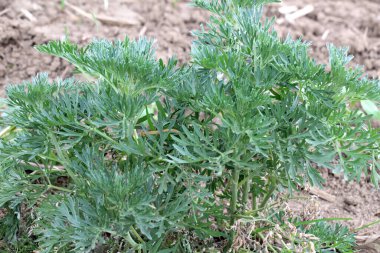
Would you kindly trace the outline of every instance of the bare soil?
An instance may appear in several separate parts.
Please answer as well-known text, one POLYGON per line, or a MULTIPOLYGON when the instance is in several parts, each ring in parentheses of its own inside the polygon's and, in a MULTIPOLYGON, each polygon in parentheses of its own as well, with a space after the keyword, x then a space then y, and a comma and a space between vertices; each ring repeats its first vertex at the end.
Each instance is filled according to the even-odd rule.
POLYGON ((0 88, 10 83, 18 83, 25 79, 29 79, 39 72, 49 72, 52 78, 59 77, 67 77, 72 75, 72 69, 63 61, 54 57, 39 54, 32 46, 43 43, 53 39, 61 39, 67 36, 71 41, 81 44, 86 44, 94 38, 123 39, 127 36, 131 38, 136 38, 140 36, 145 36, 156 39, 157 56, 165 59, 175 54, 181 61, 188 60, 191 41, 191 31, 199 27, 200 23, 206 20, 207 16, 199 10, 192 9, 184 2, 176 2, 172 0, 146 0, 142 1, 132 0, 110 0, 108 10, 104 10, 103 1, 72 1, 76 6, 90 14, 97 14, 106 15, 117 19, 130 20, 133 25, 104 25, 99 22, 81 16, 67 4, 62 6, 59 1, 29 0, 17 0, 13 1, 1 0, 0 7, 0 88), (26 17, 25 10, 30 13, 31 17, 26 17))
MULTIPOLYGON (((53 39, 60 39, 66 36, 76 43, 85 44, 95 37, 114 39, 118 38, 146 36, 156 39, 158 57, 165 59, 175 54, 182 61, 188 61, 192 37, 190 31, 198 28, 201 23, 206 21, 207 14, 188 6, 186 1, 164 0, 110 0, 108 10, 104 8, 103 1, 88 1, 82 0, 66 1, 91 14, 96 13, 122 20, 129 20, 133 25, 117 24, 105 24, 82 16, 67 5, 61 6, 60 1, 30 0, 0 0, 0 88, 0 95, 4 95, 5 84, 16 83, 32 78, 37 72, 49 72, 51 77, 68 77, 73 75, 72 68, 60 59, 40 54, 33 49, 34 45, 43 43, 53 39)), ((266 10, 266 14, 278 16, 275 27, 281 36, 291 33, 295 38, 301 36, 305 39, 313 42, 310 53, 321 62, 326 63, 328 58, 326 44, 331 43, 340 46, 349 46, 351 52, 355 57, 352 63, 362 65, 372 77, 380 77, 380 0, 286 0, 281 4, 274 5, 266 10), (286 13, 284 6, 292 10, 310 10, 308 14, 292 21, 286 13)), ((321 199, 317 199, 318 209, 322 217, 350 217, 354 220, 347 222, 353 229, 378 219, 380 208, 380 192, 365 180, 360 183, 348 183, 341 177, 325 173, 327 180, 324 190, 337 198, 339 203, 334 203, 321 199)), ((290 204, 293 209, 303 209, 314 202, 305 202, 299 201, 290 204)), ((372 234, 380 231, 380 225, 361 231, 361 233, 372 234)))

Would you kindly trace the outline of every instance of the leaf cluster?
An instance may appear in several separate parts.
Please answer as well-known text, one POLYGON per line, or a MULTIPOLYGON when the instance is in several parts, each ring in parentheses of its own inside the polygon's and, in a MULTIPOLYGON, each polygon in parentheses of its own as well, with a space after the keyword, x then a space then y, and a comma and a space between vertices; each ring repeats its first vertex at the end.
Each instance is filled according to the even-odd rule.
MULTIPOLYGON (((363 77, 362 69, 346 67, 351 59, 347 50, 329 45, 330 66, 320 65, 308 56, 309 44, 292 38, 280 39, 272 28, 273 20, 262 21, 262 7, 267 1, 241 0, 197 0, 192 3, 213 13, 206 28, 196 32, 189 63, 180 67, 174 58, 165 63, 155 58, 152 42, 146 39, 117 41, 97 40, 82 48, 68 41, 54 41, 36 47, 39 51, 60 57, 73 64, 89 80, 80 82, 73 79, 50 81, 46 74, 40 74, 31 81, 8 87, 6 105, 0 124, 10 127, 0 135, 0 207, 6 209, 6 216, 0 220, 0 234, 2 239, 15 242, 25 231, 36 238, 40 252, 93 252, 104 250, 111 252, 188 252, 210 248, 216 238, 224 242, 225 251, 232 248, 236 240, 235 221, 249 217, 254 223, 274 201, 280 201, 277 191, 285 189, 293 190, 308 184, 321 185, 323 180, 316 166, 322 166, 344 174, 350 179, 359 179, 363 173, 371 173, 372 182, 378 185, 380 132, 369 125, 369 117, 360 113, 352 105, 361 100, 380 101, 380 82, 363 77)), ((331 241, 326 228, 315 227, 314 234, 331 241)))

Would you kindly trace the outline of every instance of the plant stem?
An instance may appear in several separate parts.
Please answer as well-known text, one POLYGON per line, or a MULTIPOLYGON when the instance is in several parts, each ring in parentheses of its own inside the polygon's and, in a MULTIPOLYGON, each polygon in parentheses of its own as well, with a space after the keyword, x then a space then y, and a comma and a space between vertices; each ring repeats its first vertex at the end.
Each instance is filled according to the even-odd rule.
MULTIPOLYGON (((160 133, 160 131, 153 130, 155 131, 150 131, 144 132, 142 131, 138 134, 143 137, 145 136, 152 135, 159 135, 160 133)), ((162 132, 167 133, 173 133, 177 134, 181 132, 175 129, 163 129, 162 132)))
POLYGON ((139 245, 139 244, 136 243, 131 236, 129 232, 127 232, 126 239, 128 243, 129 243, 132 248, 137 249, 139 245))
POLYGON ((234 222, 235 221, 234 216, 237 209, 238 188, 239 177, 240 171, 237 169, 233 169, 232 172, 231 192, 230 213, 231 219, 231 221, 230 222, 232 226, 234 222))
POLYGON ((377 220, 362 226, 354 229, 353 232, 357 232, 364 229, 380 223, 380 219, 377 220))
POLYGON ((246 180, 243 186, 243 193, 242 202, 245 207, 246 208, 247 208, 248 198, 250 186, 250 174, 247 170, 246 176, 246 180))
POLYGON ((82 126, 88 130, 93 132, 101 136, 107 140, 114 144, 118 144, 119 143, 110 137, 105 133, 101 131, 94 127, 91 127, 87 125, 83 125, 82 123, 81 127, 82 126))
MULTIPOLYGON (((269 243, 266 245, 271 252, 277 253, 278 251, 269 243)), ((258 233, 258 235, 263 242, 264 244, 265 238, 262 233, 258 233)))
POLYGON ((131 228, 130 228, 133 234, 140 242, 141 243, 145 243, 145 242, 138 233, 132 225, 131 228))
POLYGON ((269 188, 264 198, 259 207, 260 208, 264 208, 272 195, 276 188, 276 184, 275 179, 271 178, 269 180, 269 188))
POLYGON ((252 189, 252 210, 256 210, 257 208, 257 201, 256 194, 254 189, 252 189))
POLYGON ((50 139, 56 150, 58 158, 62 161, 59 162, 65 167, 65 169, 70 177, 74 180, 76 180, 76 176, 74 172, 70 169, 70 163, 68 158, 66 158, 66 157, 61 149, 59 144, 54 134, 52 133, 49 134, 50 139))
POLYGON ((49 184, 32 184, 35 186, 47 187, 47 190, 45 191, 52 189, 53 189, 66 192, 71 193, 73 193, 73 191, 69 189, 53 185, 49 184))
POLYGON ((67 193, 72 193, 72 191, 66 188, 60 187, 53 185, 49 184, 48 187, 50 189, 55 189, 60 191, 69 192, 67 193))

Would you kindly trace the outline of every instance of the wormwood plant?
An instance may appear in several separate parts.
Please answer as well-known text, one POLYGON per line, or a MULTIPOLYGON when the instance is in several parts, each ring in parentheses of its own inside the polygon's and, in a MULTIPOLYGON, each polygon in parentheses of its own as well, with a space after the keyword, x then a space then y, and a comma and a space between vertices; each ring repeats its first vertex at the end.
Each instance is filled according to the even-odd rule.
POLYGON ((316 167, 326 167, 351 179, 360 179, 361 175, 370 173, 373 183, 377 186, 379 178, 379 132, 368 124, 369 117, 358 112, 353 105, 360 100, 380 102, 380 82, 363 77, 362 70, 345 66, 352 60, 347 51, 329 45, 329 66, 318 64, 308 56, 309 43, 289 38, 280 39, 272 28, 273 20, 262 21, 262 6, 271 0, 195 0, 192 4, 212 12, 206 28, 196 32, 189 63, 179 67, 174 58, 165 63, 155 58, 151 41, 145 39, 117 41, 95 40, 83 49, 67 41, 55 41, 37 47, 38 51, 60 57, 71 63, 91 81, 61 80, 50 81, 44 73, 30 81, 8 87, 6 105, 0 122, 5 126, 0 135, 0 205, 2 212, 0 222, 0 238, 15 248, 21 238, 28 238, 39 252, 177 252, 222 251, 253 252, 267 249, 274 252, 316 251, 323 252, 353 252, 354 239, 347 229, 320 221, 302 221, 280 216, 281 192, 291 192, 309 184, 319 186, 324 181, 316 167))

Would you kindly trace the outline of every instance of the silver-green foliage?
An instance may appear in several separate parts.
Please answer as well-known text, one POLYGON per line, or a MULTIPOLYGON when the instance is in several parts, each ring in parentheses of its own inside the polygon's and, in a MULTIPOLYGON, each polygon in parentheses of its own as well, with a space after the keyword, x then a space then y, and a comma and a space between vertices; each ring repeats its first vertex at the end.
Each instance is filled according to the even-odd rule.
POLYGON ((293 189, 306 184, 320 185, 323 180, 315 165, 319 165, 343 173, 350 179, 360 178, 363 173, 371 173, 372 181, 377 185, 379 178, 379 131, 370 127, 366 116, 357 112, 351 105, 361 100, 380 101, 380 81, 366 78, 361 70, 346 67, 352 57, 347 55, 348 50, 328 46, 330 57, 330 70, 308 57, 309 44, 289 37, 284 40, 280 39, 272 28, 273 21, 261 21, 263 3, 274 1, 234 0, 196 0, 192 4, 210 11, 212 15, 206 29, 196 32, 189 65, 178 67, 175 58, 165 64, 155 59, 152 43, 146 39, 117 41, 95 40, 83 49, 67 41, 56 41, 36 47, 39 51, 61 57, 76 66, 77 70, 96 81, 79 82, 73 79, 49 81, 47 75, 40 74, 30 82, 8 87, 7 109, 0 123, 16 129, 3 137, 0 143, 0 207, 6 209, 6 217, 0 220, 1 237, 10 241, 16 240, 19 233, 27 232, 35 236, 41 252, 90 252, 105 244, 111 249, 175 252, 184 251, 191 232, 199 238, 223 237, 233 241, 234 235, 226 230, 242 215, 254 218, 266 207, 269 200, 279 187, 293 189), (25 214, 31 217, 25 228, 19 225, 25 214), (66 185, 57 184, 64 177, 66 185))

